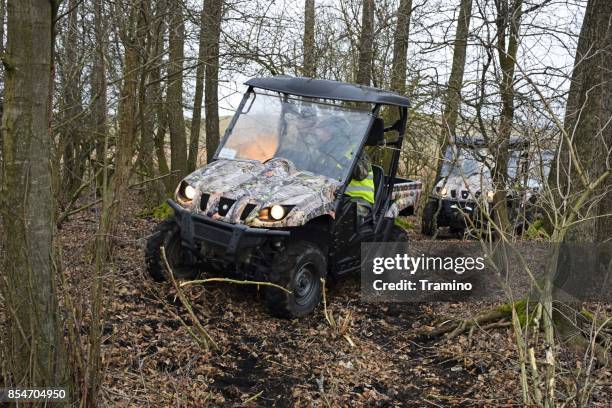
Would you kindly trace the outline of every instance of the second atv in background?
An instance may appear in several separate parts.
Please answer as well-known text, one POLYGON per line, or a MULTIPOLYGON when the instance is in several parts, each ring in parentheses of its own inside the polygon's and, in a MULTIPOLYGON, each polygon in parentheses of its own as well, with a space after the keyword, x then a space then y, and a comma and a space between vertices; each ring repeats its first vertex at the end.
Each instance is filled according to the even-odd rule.
MULTIPOLYGON (((495 165, 494 160, 487 143, 481 137, 454 137, 444 152, 444 161, 423 212, 422 221, 422 233, 429 236, 436 236, 440 228, 447 227, 451 233, 464 235, 467 229, 485 229, 495 192, 491 172, 495 165)), ((543 184, 547 178, 554 152, 548 149, 541 149, 530 145, 527 139, 513 136, 509 144, 509 155, 506 192, 509 220, 517 231, 521 231, 537 217, 535 210, 543 184)))

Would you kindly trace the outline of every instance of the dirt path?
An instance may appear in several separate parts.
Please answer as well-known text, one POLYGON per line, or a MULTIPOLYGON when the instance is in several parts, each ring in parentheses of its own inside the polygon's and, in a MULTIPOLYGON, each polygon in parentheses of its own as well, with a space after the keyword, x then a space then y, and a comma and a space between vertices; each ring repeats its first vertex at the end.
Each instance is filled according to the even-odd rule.
MULTIPOLYGON (((432 325, 435 319, 454 314, 466 315, 484 306, 476 304, 419 305, 415 304, 367 304, 359 300, 359 283, 357 279, 343 280, 329 289, 329 306, 336 320, 350 318, 347 335, 354 345, 327 325, 321 307, 311 316, 300 320, 288 321, 270 317, 266 312, 255 288, 218 284, 190 289, 187 293, 199 318, 219 346, 218 350, 201 350, 175 316, 180 315, 188 325, 192 324, 169 284, 155 284, 144 276, 142 249, 146 237, 156 222, 133 217, 135 209, 122 222, 115 252, 116 288, 108 303, 109 317, 105 330, 104 361, 108 368, 103 393, 105 404, 115 406, 404 406, 511 406, 519 403, 520 394, 510 332, 505 330, 492 333, 476 332, 471 339, 461 336, 452 342, 439 344, 416 336, 416 330, 432 325)), ((94 211, 80 214, 66 224, 60 233, 65 269, 75 293, 86 297, 87 279, 91 266, 87 261, 96 227, 94 211)))

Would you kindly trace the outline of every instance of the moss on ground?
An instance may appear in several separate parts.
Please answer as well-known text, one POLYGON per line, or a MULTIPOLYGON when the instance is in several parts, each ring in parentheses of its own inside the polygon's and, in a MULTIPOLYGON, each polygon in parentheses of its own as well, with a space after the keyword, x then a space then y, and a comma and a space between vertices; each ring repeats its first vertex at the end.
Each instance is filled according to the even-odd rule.
POLYGON ((173 215, 173 209, 165 202, 161 204, 154 207, 145 209, 138 214, 138 217, 143 218, 152 218, 156 219, 161 220, 167 219, 173 215))

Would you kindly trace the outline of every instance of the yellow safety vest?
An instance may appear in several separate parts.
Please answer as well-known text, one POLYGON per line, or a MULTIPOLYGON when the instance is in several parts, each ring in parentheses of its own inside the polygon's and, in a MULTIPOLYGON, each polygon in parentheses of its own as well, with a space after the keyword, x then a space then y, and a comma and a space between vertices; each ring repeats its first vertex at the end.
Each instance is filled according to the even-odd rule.
POLYGON ((359 181, 355 179, 351 180, 345 191, 346 195, 351 197, 360 198, 370 203, 370 204, 374 204, 375 188, 373 177, 373 173, 371 165, 369 171, 367 178, 363 180, 359 181))

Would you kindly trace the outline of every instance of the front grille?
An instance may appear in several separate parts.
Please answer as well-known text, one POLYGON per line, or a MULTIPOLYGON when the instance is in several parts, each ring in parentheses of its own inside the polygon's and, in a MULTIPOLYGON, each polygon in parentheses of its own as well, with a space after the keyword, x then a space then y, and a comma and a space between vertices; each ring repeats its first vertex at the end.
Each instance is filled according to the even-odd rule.
POLYGON ((209 194, 204 193, 201 195, 200 202, 200 210, 202 211, 206 211, 207 206, 209 198, 209 194))
POLYGON ((451 196, 452 198, 456 198, 457 192, 455 189, 452 189, 451 192, 451 196))
POLYGON ((222 197, 219 202, 218 209, 218 214, 221 216, 226 216, 229 211, 235 202, 235 200, 223 197, 222 197))
POLYGON ((242 213, 241 212, 240 220, 244 221, 249 215, 252 212, 256 205, 254 204, 247 204, 244 209, 242 213))
POLYGON ((194 222, 194 234, 197 238, 217 244, 225 245, 229 245, 231 238, 232 234, 231 230, 214 225, 207 224, 199 222, 194 222))

